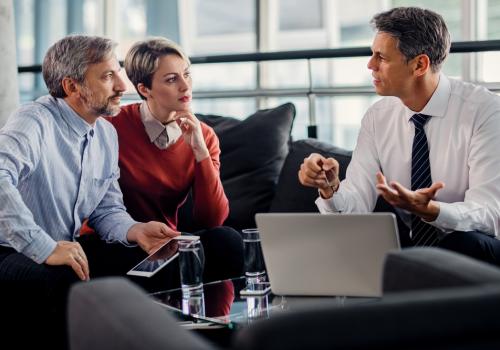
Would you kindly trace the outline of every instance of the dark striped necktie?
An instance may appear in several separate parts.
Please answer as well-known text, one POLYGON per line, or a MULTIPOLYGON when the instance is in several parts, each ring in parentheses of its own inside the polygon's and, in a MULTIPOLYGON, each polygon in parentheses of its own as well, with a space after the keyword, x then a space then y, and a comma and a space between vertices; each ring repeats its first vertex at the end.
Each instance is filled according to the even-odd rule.
MULTIPOLYGON (((419 114, 414 114, 411 119, 415 127, 415 133, 412 150, 411 190, 414 191, 421 188, 427 188, 431 186, 432 182, 429 155, 429 149, 426 135, 424 130, 424 126, 431 117, 427 115, 419 114)), ((437 244, 439 238, 437 228, 422 221, 420 217, 412 214, 411 219, 412 240, 415 246, 432 246, 437 244)))

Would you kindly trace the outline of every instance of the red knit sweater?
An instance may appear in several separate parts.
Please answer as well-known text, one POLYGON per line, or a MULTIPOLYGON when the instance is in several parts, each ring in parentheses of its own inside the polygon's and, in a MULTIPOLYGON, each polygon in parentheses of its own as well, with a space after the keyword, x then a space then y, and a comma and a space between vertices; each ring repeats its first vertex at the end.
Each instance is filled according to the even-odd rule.
POLYGON ((151 143, 141 120, 139 108, 140 104, 123 106, 119 115, 112 118, 107 118, 117 130, 119 143, 119 165, 121 174, 119 182, 127 210, 135 220, 145 222, 152 220, 164 222, 172 228, 176 230, 178 209, 185 201, 191 188, 193 192, 193 218, 201 227, 209 228, 221 225, 228 215, 229 211, 228 201, 225 195, 219 176, 220 163, 219 159, 220 151, 218 139, 212 128, 201 122, 202 132, 211 156, 197 163, 191 148, 181 136, 177 142, 163 151, 151 143))

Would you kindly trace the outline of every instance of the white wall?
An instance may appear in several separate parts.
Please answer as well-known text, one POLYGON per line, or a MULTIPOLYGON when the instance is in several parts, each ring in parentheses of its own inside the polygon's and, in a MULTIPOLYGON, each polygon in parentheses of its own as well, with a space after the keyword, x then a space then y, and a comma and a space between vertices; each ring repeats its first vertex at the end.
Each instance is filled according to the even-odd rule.
POLYGON ((19 97, 17 77, 16 49, 15 42, 14 17, 13 4, 13 0, 0 0, 0 88, 0 127, 4 125, 11 112, 19 105, 19 97))

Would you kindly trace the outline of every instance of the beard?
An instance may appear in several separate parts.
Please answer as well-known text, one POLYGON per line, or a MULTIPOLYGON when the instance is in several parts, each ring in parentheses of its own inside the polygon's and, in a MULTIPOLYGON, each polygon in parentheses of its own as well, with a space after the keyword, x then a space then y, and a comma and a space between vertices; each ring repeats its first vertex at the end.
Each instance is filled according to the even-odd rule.
POLYGON ((95 96, 93 92, 88 87, 84 85, 83 88, 83 92, 81 95, 82 100, 92 112, 99 116, 107 116, 112 117, 117 115, 120 111, 120 106, 113 103, 112 99, 117 97, 121 97, 124 93, 119 92, 112 96, 101 99, 95 96))

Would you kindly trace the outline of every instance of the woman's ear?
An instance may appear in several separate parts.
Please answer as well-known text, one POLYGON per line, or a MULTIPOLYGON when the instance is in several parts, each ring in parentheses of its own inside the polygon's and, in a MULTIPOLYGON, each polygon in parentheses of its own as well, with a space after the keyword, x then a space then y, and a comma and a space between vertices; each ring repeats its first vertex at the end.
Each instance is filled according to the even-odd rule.
POLYGON ((148 98, 151 96, 150 91, 152 91, 143 84, 144 83, 140 83, 137 85, 137 89, 140 94, 145 98, 147 99, 148 98))
POLYGON ((425 54, 420 54, 414 58, 415 63, 414 70, 416 76, 421 76, 425 74, 430 68, 430 61, 429 57, 425 54))

